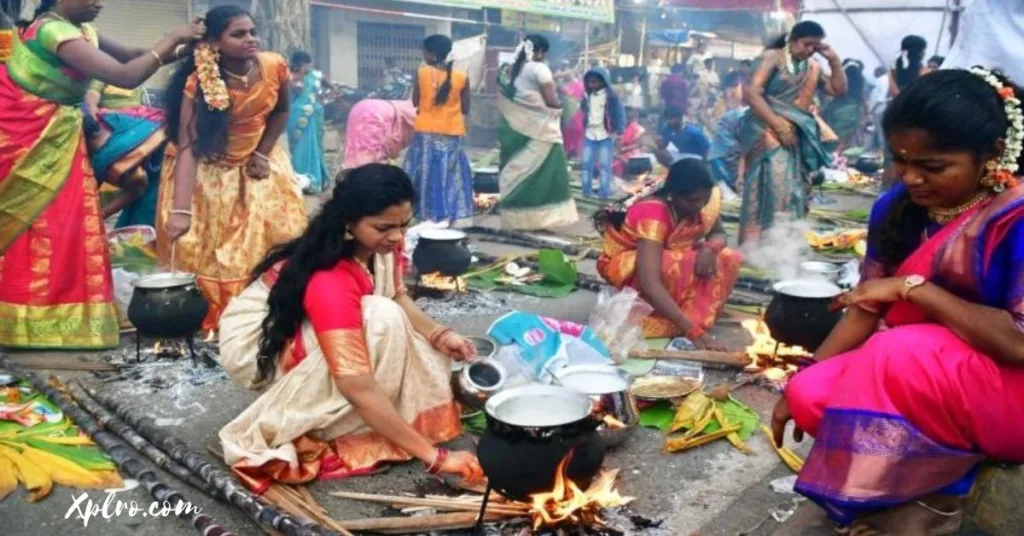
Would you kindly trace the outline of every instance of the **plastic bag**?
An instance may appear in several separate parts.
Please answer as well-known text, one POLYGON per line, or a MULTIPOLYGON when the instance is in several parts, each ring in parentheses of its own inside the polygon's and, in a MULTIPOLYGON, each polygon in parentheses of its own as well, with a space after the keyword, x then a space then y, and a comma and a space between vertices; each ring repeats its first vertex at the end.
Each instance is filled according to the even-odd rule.
POLYGON ((134 282, 141 277, 139 274, 115 267, 112 271, 114 291, 115 305, 118 312, 120 326, 130 325, 127 319, 127 312, 134 290, 134 282))
POLYGON ((653 312, 653 308, 641 298, 635 289, 627 288, 620 291, 606 287, 600 294, 597 304, 591 314, 589 322, 591 328, 609 349, 611 359, 618 365, 624 364, 632 351, 647 349, 643 329, 643 320, 653 312))

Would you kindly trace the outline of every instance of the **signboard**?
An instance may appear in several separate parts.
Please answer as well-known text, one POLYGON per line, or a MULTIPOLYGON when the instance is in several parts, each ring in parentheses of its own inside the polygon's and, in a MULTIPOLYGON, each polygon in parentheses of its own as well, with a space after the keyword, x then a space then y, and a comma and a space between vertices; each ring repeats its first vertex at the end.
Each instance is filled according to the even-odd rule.
POLYGON ((502 18, 502 24, 507 27, 514 27, 521 28, 529 32, 547 32, 556 33, 560 30, 560 25, 557 19, 542 16, 530 13, 512 11, 503 9, 501 12, 502 18))
POLYGON ((545 16, 579 19, 597 22, 615 23, 615 9, 614 0, 400 0, 405 2, 468 9, 494 8, 545 16))

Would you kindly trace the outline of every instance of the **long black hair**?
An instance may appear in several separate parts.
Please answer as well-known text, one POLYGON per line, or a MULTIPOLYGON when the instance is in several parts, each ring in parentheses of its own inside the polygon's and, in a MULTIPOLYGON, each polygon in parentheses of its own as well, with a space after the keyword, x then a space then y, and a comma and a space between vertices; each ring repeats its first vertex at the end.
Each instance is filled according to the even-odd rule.
MULTIPOLYGON (((993 158, 999 140, 1005 140, 1009 125, 1003 101, 995 89, 980 77, 965 70, 942 70, 920 78, 894 99, 884 114, 883 127, 887 137, 898 131, 909 129, 919 129, 928 133, 933 147, 938 150, 971 152, 981 161, 993 158)), ((903 262, 919 244, 921 236, 928 222, 927 210, 913 203, 905 191, 895 202, 880 230, 879 247, 881 257, 886 263, 897 265, 903 262)), ((1024 91, 1000 73, 993 73, 1006 85, 1013 88, 1018 98, 1024 101, 1024 91)), ((1019 164, 1024 168, 1024 156, 1019 164)))
POLYGON ((784 49, 788 42, 810 37, 815 37, 824 38, 826 34, 823 27, 819 23, 808 20, 796 24, 789 33, 780 35, 770 42, 766 48, 770 50, 775 50, 784 49))
POLYGON ((257 362, 260 381, 272 378, 276 369, 275 359, 280 355, 288 341, 295 336, 305 317, 303 301, 310 280, 317 271, 330 269, 340 261, 354 256, 357 242, 345 238, 347 230, 365 217, 379 214, 390 207, 407 202, 416 203, 417 195, 411 180, 401 168, 380 164, 369 164, 352 170, 335 186, 332 196, 300 237, 271 251, 253 271, 253 279, 257 278, 280 262, 285 261, 276 282, 271 289, 268 300, 269 312, 263 322, 257 362))
MULTIPOLYGON (((192 142, 192 151, 198 159, 216 159, 226 152, 228 142, 229 110, 221 111, 213 110, 205 103, 202 88, 198 87, 196 93, 195 114, 192 121, 198 135, 192 142)), ((166 132, 170 140, 176 143, 181 129, 188 128, 193 125, 183 125, 180 118, 185 89, 189 79, 196 70, 195 58, 191 55, 183 60, 166 87, 166 132)), ((227 30, 233 20, 240 17, 251 17, 248 11, 235 6, 227 5, 211 9, 205 16, 206 31, 203 37, 203 42, 217 39, 227 30)))
MULTIPOLYGON (((550 42, 543 36, 535 34, 525 36, 524 41, 532 42, 534 52, 548 52, 550 48, 550 42)), ((519 52, 512 66, 510 74, 510 79, 513 83, 527 62, 533 60, 533 58, 526 58, 525 48, 519 52)))
MULTIPOLYGON (((709 190, 715 187, 716 183, 703 160, 688 158, 674 163, 671 167, 667 178, 662 186, 649 196, 667 199, 672 196, 685 196, 700 190, 709 190)), ((593 217, 593 224, 596 231, 602 234, 610 226, 617 230, 621 228, 625 220, 627 210, 623 201, 609 206, 596 212, 593 217)))
POLYGON ((452 76, 453 62, 448 62, 447 59, 452 50, 453 44, 452 40, 446 36, 438 34, 427 37, 424 41, 423 46, 424 50, 433 54, 436 59, 435 65, 443 65, 446 70, 446 78, 437 91, 435 98, 435 105, 442 105, 448 101, 452 86, 452 76))
POLYGON ((915 81, 918 77, 922 68, 927 47, 927 41, 922 37, 915 35, 909 35, 904 38, 901 43, 901 51, 906 55, 906 62, 904 62, 902 57, 896 64, 894 70, 897 87, 902 90, 915 81))
POLYGON ((847 95, 851 96, 854 100, 859 100, 864 98, 865 79, 863 74, 864 64, 858 60, 849 59, 844 62, 844 71, 848 84, 847 95))

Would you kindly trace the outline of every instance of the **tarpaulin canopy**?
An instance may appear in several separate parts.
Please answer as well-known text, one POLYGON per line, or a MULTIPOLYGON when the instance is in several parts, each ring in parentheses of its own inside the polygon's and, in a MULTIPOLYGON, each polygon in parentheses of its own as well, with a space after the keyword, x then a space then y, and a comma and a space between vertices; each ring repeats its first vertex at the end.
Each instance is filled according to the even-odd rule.
POLYGON ((862 61, 865 66, 865 74, 870 77, 875 68, 880 65, 891 68, 900 55, 900 43, 906 35, 917 35, 926 39, 929 46, 926 57, 936 54, 944 54, 949 50, 951 13, 947 0, 805 0, 800 19, 816 21, 824 27, 827 35, 826 39, 842 58, 853 58, 862 61))
MULTIPOLYGON (((672 6, 686 8, 712 10, 745 10, 772 11, 776 11, 776 0, 667 0, 666 4, 672 6)), ((800 0, 781 0, 782 9, 792 12, 799 10, 800 6, 800 0)))
POLYGON ((648 40, 651 44, 673 46, 678 46, 689 42, 689 30, 655 30, 648 33, 648 40))
POLYGON ((568 0, 399 0, 405 2, 469 9, 493 8, 549 16, 588 20, 598 22, 611 23, 615 22, 615 9, 614 0, 590 0, 583 2, 568 0))

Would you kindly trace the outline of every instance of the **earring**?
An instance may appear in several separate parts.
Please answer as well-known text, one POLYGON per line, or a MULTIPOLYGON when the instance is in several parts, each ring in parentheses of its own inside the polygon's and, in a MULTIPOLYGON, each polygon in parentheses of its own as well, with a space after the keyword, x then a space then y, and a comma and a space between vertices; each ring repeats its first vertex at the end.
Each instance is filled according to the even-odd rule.
POLYGON ((994 160, 990 160, 985 165, 985 172, 981 180, 981 186, 988 188, 995 188, 998 182, 996 177, 996 173, 998 165, 994 160))
POLYGON ((350 241, 355 240, 355 239, 354 235, 349 231, 347 229, 344 235, 344 240, 346 241, 350 241))

